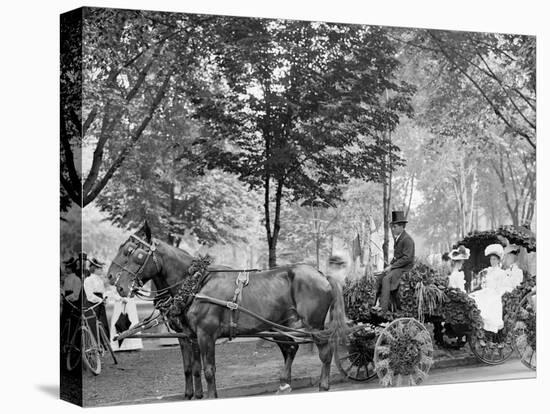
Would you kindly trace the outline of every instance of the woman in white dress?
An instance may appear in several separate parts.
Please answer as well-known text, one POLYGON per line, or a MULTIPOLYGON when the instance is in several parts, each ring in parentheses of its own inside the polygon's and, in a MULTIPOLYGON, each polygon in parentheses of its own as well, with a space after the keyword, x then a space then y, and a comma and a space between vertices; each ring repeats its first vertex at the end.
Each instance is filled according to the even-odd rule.
POLYGON ((449 255, 451 262, 451 273, 449 276, 449 282, 448 287, 453 288, 457 288, 466 294, 465 285, 465 278, 463 270, 462 272, 462 267, 465 261, 469 259, 470 255, 470 250, 464 246, 460 245, 457 249, 452 250, 449 255))
MULTIPOLYGON (((88 322, 94 334, 96 333, 95 321, 96 317, 102 324, 106 334, 109 338, 109 329, 104 302, 106 289, 105 288, 105 279, 100 276, 99 271, 103 268, 103 264, 94 258, 88 259, 89 264, 88 275, 84 280, 83 285, 85 302, 84 300, 84 307, 87 309, 95 306, 94 310, 85 311, 85 316, 94 316, 88 322)), ((99 341, 99 338, 95 338, 99 341)))
POLYGON ((479 309, 484 323, 484 330, 496 333, 504 327, 502 312, 502 297, 503 293, 509 290, 508 277, 506 273, 501 267, 501 263, 504 253, 503 245, 497 244, 493 244, 486 247, 484 255, 489 257, 491 266, 483 270, 485 274, 485 278, 481 289, 471 294, 471 297, 474 298, 479 309))
POLYGON ((114 302, 113 314, 111 318, 110 329, 111 334, 110 338, 113 351, 118 351, 137 350, 143 348, 142 339, 140 338, 126 338, 120 343, 113 338, 118 334, 115 326, 121 314, 126 313, 131 324, 130 328, 138 324, 139 320, 136 303, 134 298, 130 298, 122 297, 116 293, 114 288, 113 293, 110 297, 114 302))

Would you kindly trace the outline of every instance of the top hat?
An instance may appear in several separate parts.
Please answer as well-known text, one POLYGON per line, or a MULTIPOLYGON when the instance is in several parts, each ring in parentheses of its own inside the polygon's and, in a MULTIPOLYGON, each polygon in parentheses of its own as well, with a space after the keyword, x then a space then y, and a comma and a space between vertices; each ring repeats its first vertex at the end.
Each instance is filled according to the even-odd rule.
POLYGON ((391 224, 399 224, 403 223, 403 224, 408 222, 405 217, 405 215, 403 211, 392 211, 392 219, 390 223, 391 224))
POLYGON ((95 258, 91 257, 93 258, 89 259, 90 264, 98 268, 102 268, 104 264, 105 263, 103 263, 99 261, 95 258))

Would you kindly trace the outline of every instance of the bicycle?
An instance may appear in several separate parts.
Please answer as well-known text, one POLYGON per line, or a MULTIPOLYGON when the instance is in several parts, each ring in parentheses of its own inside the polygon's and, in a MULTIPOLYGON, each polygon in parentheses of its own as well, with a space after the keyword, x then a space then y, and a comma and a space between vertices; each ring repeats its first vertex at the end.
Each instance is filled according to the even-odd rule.
MULTIPOLYGON (((107 349, 116 365, 118 363, 115 356, 104 328, 102 322, 98 319, 94 309, 104 302, 100 302, 90 307, 83 309, 80 315, 80 323, 73 335, 68 347, 66 358, 66 366, 69 371, 75 368, 82 359, 87 368, 95 375, 99 375, 101 371, 101 359, 104 355, 107 349), (88 321, 95 318, 95 336, 93 335, 92 330, 88 321), (85 315, 91 310, 91 314, 85 315)), ((71 304, 73 308, 77 309, 75 306, 71 304)))
MULTIPOLYGON (((62 360, 65 359, 65 364, 67 371, 71 371, 77 367, 80 362, 80 352, 70 352, 72 348, 77 345, 73 345, 74 334, 73 327, 74 320, 80 317, 80 309, 63 296, 64 301, 70 306, 68 315, 65 315, 66 319, 61 334, 61 356, 62 360)), ((76 348, 79 349, 80 345, 76 348)))

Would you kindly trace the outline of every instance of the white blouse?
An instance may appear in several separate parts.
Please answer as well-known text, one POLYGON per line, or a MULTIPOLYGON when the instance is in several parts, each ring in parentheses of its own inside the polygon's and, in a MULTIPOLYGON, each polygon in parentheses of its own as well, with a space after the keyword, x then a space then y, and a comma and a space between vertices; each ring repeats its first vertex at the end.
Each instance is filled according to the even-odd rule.
POLYGON ((485 283, 486 283, 484 289, 491 291, 500 296, 509 289, 508 278, 507 274, 504 270, 499 267, 491 267, 484 269, 486 270, 485 283))
POLYGON ((448 287, 451 288, 456 288, 464 292, 465 292, 465 278, 464 273, 463 271, 453 270, 453 271, 449 276, 449 282, 448 287))
POLYGON ((92 274, 84 280, 84 290, 87 300, 92 303, 98 303, 102 301, 102 298, 94 294, 94 292, 100 293, 104 294, 105 292, 104 282, 100 276, 96 274, 92 274))

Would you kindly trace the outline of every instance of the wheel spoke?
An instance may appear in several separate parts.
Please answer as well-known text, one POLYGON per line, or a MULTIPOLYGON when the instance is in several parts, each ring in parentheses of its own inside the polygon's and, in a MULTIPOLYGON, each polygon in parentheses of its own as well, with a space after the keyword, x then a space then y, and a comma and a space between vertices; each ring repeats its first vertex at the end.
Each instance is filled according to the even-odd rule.
POLYGON ((366 361, 365 366, 364 364, 366 376, 367 378, 371 376, 371 370, 369 370, 370 361, 366 361))
POLYGON ((351 366, 352 367, 353 367, 355 363, 360 357, 360 355, 357 355, 352 361, 350 358, 351 366))
POLYGON ((346 355, 342 357, 341 356, 338 360, 340 361, 348 359, 350 359, 354 356, 359 355, 359 353, 355 352, 356 353, 346 355))

